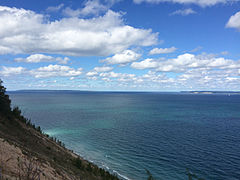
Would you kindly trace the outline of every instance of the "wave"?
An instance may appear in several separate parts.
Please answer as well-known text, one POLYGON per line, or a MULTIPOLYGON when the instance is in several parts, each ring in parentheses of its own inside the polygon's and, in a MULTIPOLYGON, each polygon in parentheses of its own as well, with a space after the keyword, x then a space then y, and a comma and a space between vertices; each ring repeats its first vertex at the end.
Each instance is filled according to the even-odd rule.
MULTIPOLYGON (((124 175, 119 173, 119 172, 113 169, 112 169, 103 162, 99 163, 96 161, 92 160, 88 158, 82 154, 77 152, 75 152, 76 154, 83 158, 83 159, 88 161, 92 163, 97 165, 97 166, 106 170, 114 175, 118 176, 117 177, 122 179, 123 180, 133 180, 124 175), (99 165, 100 164, 102 165, 99 165)), ((105 155, 105 157, 109 157, 111 156, 105 155)))
POLYGON ((117 175, 119 177, 124 179, 125 180, 132 180, 127 177, 114 170, 113 169, 113 173, 117 175))

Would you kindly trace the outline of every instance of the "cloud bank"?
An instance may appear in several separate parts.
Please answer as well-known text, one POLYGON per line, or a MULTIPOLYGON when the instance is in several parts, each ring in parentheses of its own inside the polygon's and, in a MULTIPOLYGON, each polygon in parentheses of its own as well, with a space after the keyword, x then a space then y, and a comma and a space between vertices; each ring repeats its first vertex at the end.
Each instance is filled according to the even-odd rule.
POLYGON ((203 69, 208 70, 217 69, 221 70, 226 69, 239 69, 240 67, 240 60, 238 61, 227 59, 220 57, 219 58, 210 56, 211 55, 198 55, 198 56, 191 54, 186 53, 186 54, 179 55, 177 58, 171 59, 164 59, 166 60, 160 59, 161 60, 155 59, 146 59, 142 61, 138 62, 133 62, 131 65, 132 68, 139 69, 155 69, 156 71, 163 72, 175 72, 177 73, 182 72, 186 72, 187 70, 196 69, 203 69))
POLYGON ((0 6, 0 54, 18 54, 23 53, 27 54, 40 53, 58 54, 78 56, 106 56, 120 52, 132 46, 150 46, 158 42, 158 33, 152 33, 152 29, 140 29, 124 24, 121 14, 108 10, 105 15, 97 17, 97 18, 83 19, 75 17, 71 18, 65 18, 53 21, 49 21, 46 16, 34 12, 29 10, 13 8, 2 6, 0 6))
POLYGON ((40 81, 46 80, 46 83, 41 85, 45 87, 50 87, 52 84, 46 84, 47 82, 52 83, 48 78, 62 79, 56 82, 54 87, 62 87, 67 80, 72 79, 71 88, 78 89, 84 79, 84 87, 92 89, 94 87, 100 87, 121 90, 131 89, 154 90, 167 90, 171 89, 180 90, 188 90, 193 87, 197 90, 238 90, 240 82, 240 60, 237 61, 233 60, 206 54, 197 55, 185 53, 171 59, 147 59, 140 61, 133 62, 131 65, 132 68, 143 70, 149 69, 149 71, 141 74, 137 73, 132 73, 114 72, 112 67, 108 66, 97 66, 91 71, 84 73, 82 68, 74 68, 69 66, 57 65, 50 65, 32 69, 28 69, 24 67, 8 67, 4 66, 0 68, 0 75, 6 78, 10 78, 14 77, 14 79, 21 77, 31 79, 31 87, 38 87, 40 81))

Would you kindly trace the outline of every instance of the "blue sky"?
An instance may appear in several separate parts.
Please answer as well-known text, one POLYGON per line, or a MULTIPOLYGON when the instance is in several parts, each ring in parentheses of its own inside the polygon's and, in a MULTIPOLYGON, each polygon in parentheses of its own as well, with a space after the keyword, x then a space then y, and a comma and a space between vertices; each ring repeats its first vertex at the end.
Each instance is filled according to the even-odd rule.
POLYGON ((79 1, 59 0, 43 1, 21 0, 1 0, 0 5, 0 76, 8 90, 31 89, 61 89, 84 90, 129 91, 170 91, 193 90, 240 90, 240 0, 218 0, 93 0, 79 1))

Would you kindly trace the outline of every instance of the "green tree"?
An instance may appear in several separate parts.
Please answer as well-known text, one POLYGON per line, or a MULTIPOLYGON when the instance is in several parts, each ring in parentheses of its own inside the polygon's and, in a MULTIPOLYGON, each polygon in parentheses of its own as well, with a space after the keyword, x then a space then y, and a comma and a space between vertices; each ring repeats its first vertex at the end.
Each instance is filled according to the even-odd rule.
POLYGON ((0 113, 9 113, 11 110, 11 100, 10 100, 8 95, 6 95, 6 89, 2 84, 3 82, 0 78, 0 113))

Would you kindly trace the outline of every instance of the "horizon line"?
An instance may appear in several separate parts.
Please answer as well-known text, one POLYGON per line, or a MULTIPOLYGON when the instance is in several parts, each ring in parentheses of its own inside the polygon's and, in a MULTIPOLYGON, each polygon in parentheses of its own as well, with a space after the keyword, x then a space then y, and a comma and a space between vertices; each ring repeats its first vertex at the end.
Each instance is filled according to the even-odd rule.
POLYGON ((151 92, 168 93, 183 93, 192 92, 190 93, 197 92, 201 92, 199 93, 208 92, 214 92, 219 93, 217 92, 224 93, 240 93, 240 90, 233 90, 229 91, 225 90, 184 90, 176 91, 172 90, 167 91, 151 90, 85 90, 63 89, 21 89, 17 90, 6 90, 6 92, 10 92, 25 91, 74 91, 91 92, 147 92, 145 93, 151 92))

